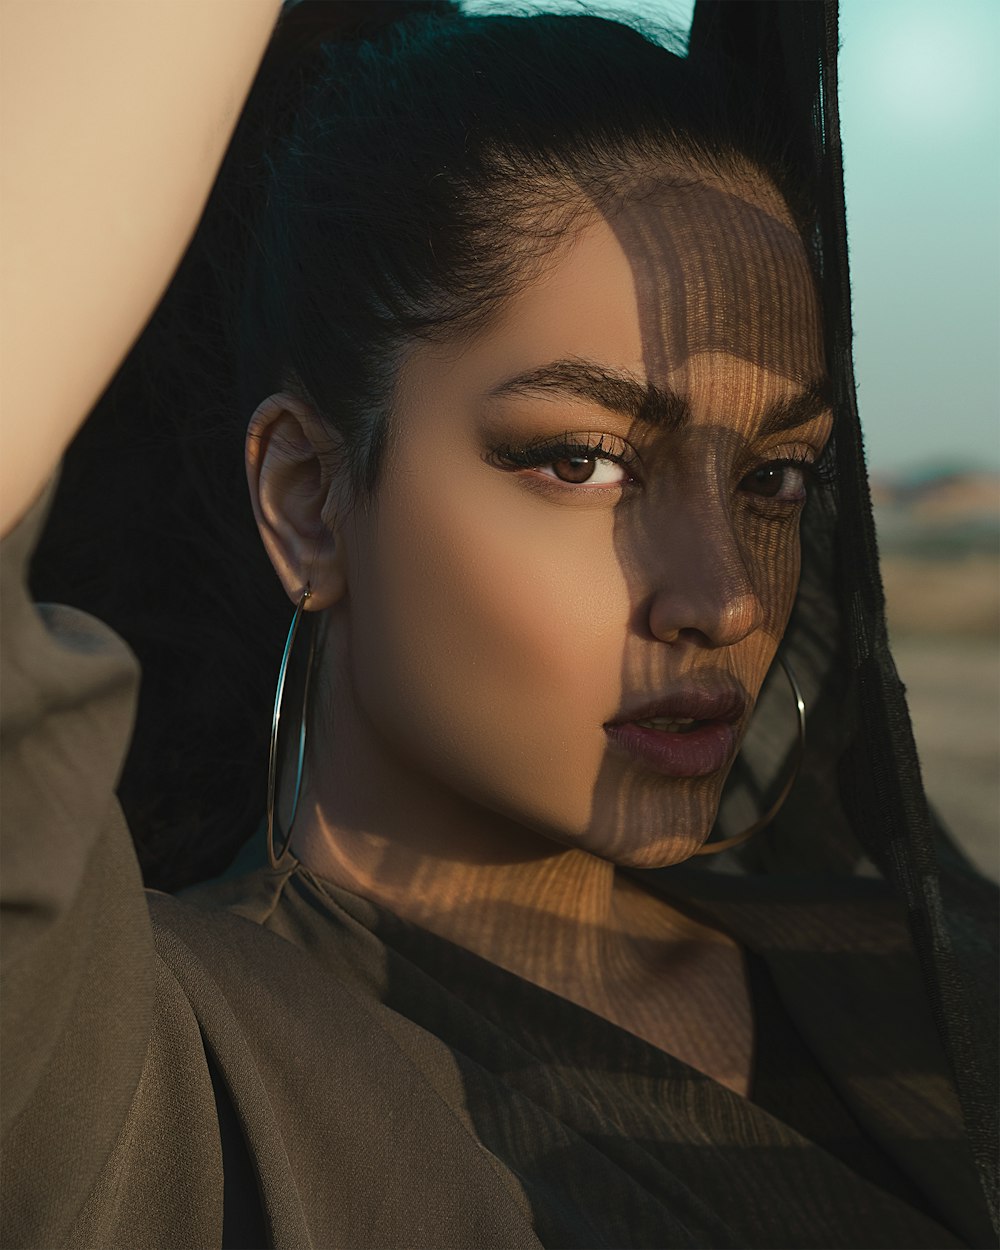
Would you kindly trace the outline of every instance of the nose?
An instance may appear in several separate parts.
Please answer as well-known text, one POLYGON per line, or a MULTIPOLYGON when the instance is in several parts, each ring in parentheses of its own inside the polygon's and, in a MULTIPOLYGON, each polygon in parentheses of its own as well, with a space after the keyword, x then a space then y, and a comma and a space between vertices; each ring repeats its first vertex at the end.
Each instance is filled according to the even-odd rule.
POLYGON ((673 643, 687 636, 712 647, 732 646, 753 633, 763 622, 763 607, 734 535, 717 516, 713 527, 703 524, 690 527, 682 534, 675 531, 669 543, 669 551, 659 556, 657 581, 649 601, 648 618, 649 629, 656 639, 673 643))

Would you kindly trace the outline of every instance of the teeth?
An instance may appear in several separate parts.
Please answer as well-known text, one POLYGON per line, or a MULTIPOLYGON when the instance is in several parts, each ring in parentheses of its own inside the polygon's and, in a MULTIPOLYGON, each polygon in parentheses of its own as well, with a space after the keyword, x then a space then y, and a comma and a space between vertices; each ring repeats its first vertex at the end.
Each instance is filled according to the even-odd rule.
POLYGON ((637 722, 640 726, 667 732, 678 732, 695 723, 693 718, 681 718, 670 720, 663 718, 652 718, 637 722))

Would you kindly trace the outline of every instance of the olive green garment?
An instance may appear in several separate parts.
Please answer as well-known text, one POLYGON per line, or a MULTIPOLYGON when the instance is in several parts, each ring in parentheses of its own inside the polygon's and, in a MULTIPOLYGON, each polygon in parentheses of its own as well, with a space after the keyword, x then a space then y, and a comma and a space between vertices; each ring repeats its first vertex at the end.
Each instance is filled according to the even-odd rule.
MULTIPOLYGON (((235 1244, 260 1202, 267 1243, 280 1247, 944 1247, 990 1244, 951 1092, 895 917, 875 882, 845 899, 815 883, 770 883, 764 894, 716 882, 693 904, 716 914, 757 952, 810 1054, 800 1107, 816 1104, 823 1071, 850 1141, 817 1143, 784 1120, 616 1027, 314 878, 300 865, 216 883, 181 899, 145 894, 114 790, 135 710, 137 667, 121 641, 100 623, 67 609, 34 607, 24 588, 24 566, 44 513, 44 500, 2 545, 3 1178, 2 1247, 213 1247, 235 1244), (864 1177, 846 1160, 876 1160, 864 1177)), ((675 875, 658 886, 690 902, 690 883, 675 875)))

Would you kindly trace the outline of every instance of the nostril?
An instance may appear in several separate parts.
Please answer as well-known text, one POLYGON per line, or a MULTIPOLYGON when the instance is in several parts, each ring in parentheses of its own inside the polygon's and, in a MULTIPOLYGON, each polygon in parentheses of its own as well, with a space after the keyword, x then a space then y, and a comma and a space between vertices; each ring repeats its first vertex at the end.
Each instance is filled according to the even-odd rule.
POLYGON ((735 644, 761 627, 764 621, 763 607, 757 593, 744 587, 735 591, 703 583, 700 587, 683 589, 679 585, 664 589, 653 596, 648 609, 648 623, 651 634, 660 641, 674 643, 683 635, 697 634, 711 646, 727 646, 735 644))

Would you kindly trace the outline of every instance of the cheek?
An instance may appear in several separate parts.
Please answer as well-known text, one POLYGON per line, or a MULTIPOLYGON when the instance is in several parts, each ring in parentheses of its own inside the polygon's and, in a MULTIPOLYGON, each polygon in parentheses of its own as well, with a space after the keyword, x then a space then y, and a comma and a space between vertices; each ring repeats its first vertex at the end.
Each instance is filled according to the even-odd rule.
POLYGON ((751 698, 756 699, 786 630, 798 588, 800 564, 799 522, 797 518, 778 522, 751 513, 741 522, 739 540, 745 565, 763 612, 760 627, 740 643, 733 658, 735 671, 751 698))
POLYGON ((798 586, 800 566, 799 518, 777 521, 750 513, 741 525, 741 544, 743 556, 763 611, 762 632, 775 641, 780 641, 788 622, 798 586))
POLYGON ((352 644, 355 679, 362 708, 383 733, 419 753, 422 764, 461 788, 532 792, 559 789, 561 778, 584 791, 598 770, 604 743, 601 725, 615 709, 628 605, 623 576, 614 557, 612 509, 582 511, 555 508, 515 487, 504 474, 466 470, 450 477, 409 476, 389 482, 362 550, 364 563, 352 591, 352 644))

